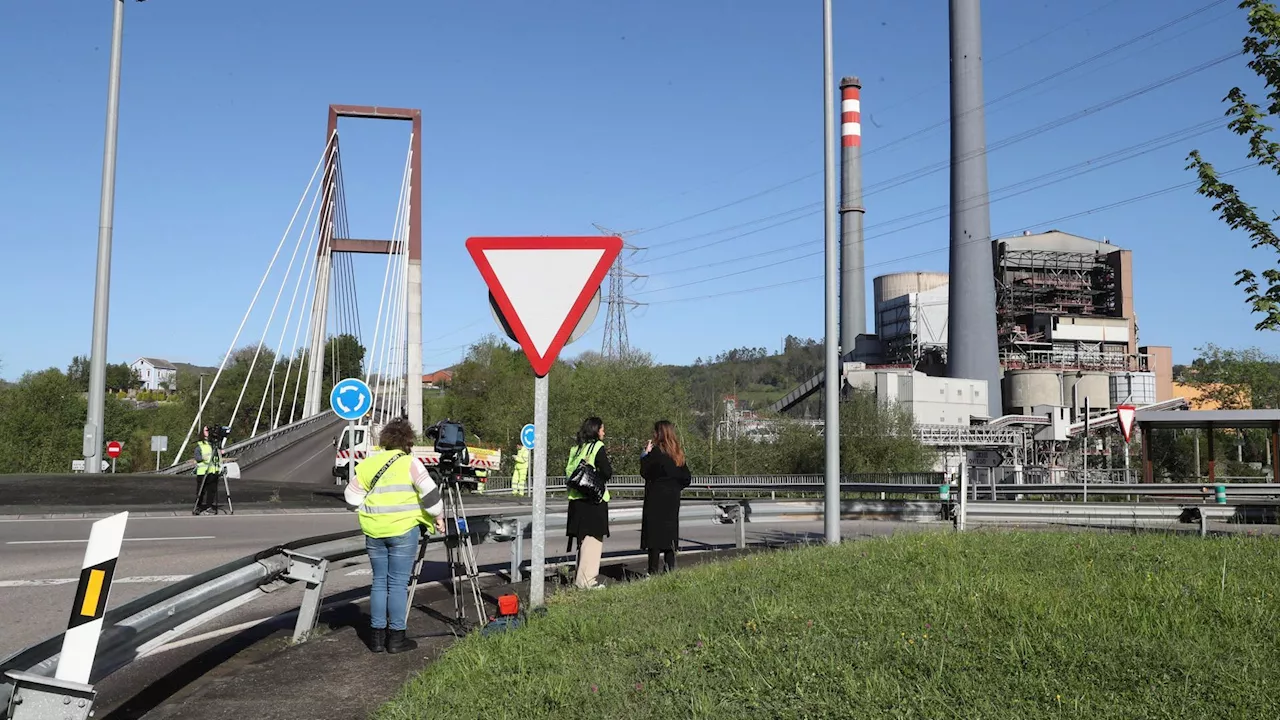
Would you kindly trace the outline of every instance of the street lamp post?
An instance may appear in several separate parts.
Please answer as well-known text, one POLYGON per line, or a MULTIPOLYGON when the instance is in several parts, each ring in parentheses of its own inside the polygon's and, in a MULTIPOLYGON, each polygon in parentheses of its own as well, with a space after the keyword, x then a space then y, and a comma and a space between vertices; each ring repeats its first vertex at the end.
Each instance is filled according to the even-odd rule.
POLYGON ((825 356, 824 369, 824 526, 826 543, 834 544, 840 543, 839 408, 840 358, 838 316, 839 311, 837 290, 838 274, 838 252, 835 217, 836 213, 835 171, 834 82, 832 42, 832 11, 831 0, 823 0, 823 57, 825 212, 825 356))
POLYGON ((97 261, 88 398, 88 415, 84 430, 82 449, 88 472, 100 473, 103 453, 103 431, 105 404, 105 384, 111 255, 120 75, 122 47, 124 0, 113 0, 113 23, 100 206, 97 261))
POLYGON ((202 428, 202 409, 204 404, 203 400, 204 398, 203 383, 207 373, 199 373, 200 387, 197 399, 197 432, 202 428))

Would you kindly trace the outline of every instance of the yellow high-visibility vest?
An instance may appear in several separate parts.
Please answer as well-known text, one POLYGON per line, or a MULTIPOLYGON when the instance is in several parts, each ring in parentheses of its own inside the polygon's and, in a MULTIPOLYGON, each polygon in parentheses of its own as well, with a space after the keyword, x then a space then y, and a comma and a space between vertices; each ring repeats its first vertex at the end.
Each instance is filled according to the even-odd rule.
POLYGON ((196 475, 204 475, 211 472, 216 473, 221 471, 221 463, 211 443, 201 439, 197 444, 198 457, 197 461, 196 470, 196 475))
MULTIPOLYGON (((585 460, 591 467, 595 468, 597 455, 604 446, 602 442, 596 441, 588 444, 575 446, 571 452, 564 476, 569 477, 577 467, 581 461, 585 460)), ((568 500, 582 499, 586 497, 581 492, 571 488, 567 493, 568 500)), ((601 500, 606 503, 610 501, 610 494, 607 487, 601 500)))
MULTIPOLYGON (((355 472, 361 489, 367 492, 364 501, 357 509, 361 529, 368 537, 379 538, 396 537, 404 534, 419 524, 431 524, 431 518, 425 511, 417 491, 412 482, 411 464, 416 461, 412 456, 395 451, 385 451, 371 456, 356 466, 355 472), (389 465, 371 491, 368 490, 376 474, 389 465)), ((428 506, 435 502, 429 498, 428 506)))

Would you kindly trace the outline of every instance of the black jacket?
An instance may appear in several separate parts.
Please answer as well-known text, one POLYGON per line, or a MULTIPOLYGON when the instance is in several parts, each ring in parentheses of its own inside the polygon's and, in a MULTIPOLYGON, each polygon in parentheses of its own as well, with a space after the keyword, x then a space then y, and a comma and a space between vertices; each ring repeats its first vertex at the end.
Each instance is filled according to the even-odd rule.
MULTIPOLYGON (((569 501, 567 519, 566 536, 581 539, 588 536, 602 540, 609 536, 608 513, 608 502, 593 503, 587 500, 578 499, 569 501)), ((606 450, 603 446, 597 453, 594 465, 598 477, 607 485, 612 476, 612 467, 606 450)))
POLYGON ((645 482, 640 545, 642 549, 662 550, 675 549, 678 544, 680 499, 681 491, 691 484, 691 474, 687 466, 677 466, 673 459, 655 447, 641 459, 641 474, 645 482))

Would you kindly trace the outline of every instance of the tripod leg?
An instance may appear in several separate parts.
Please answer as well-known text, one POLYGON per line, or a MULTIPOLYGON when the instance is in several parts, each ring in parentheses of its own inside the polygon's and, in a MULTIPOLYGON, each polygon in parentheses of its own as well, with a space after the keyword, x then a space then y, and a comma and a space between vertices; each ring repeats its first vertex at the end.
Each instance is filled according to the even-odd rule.
POLYGON ((406 605, 405 619, 406 627, 408 622, 413 600, 416 593, 416 589, 422 569, 429 539, 425 533, 420 538, 419 550, 417 558, 413 567, 412 575, 406 605))
POLYGON ((197 496, 193 508, 193 515, 199 514, 200 510, 201 502, 208 478, 208 474, 206 474, 201 476, 197 491, 197 496))
POLYGON ((229 480, 224 471, 223 478, 222 477, 227 500, 228 510, 228 514, 234 515, 234 510, 229 485, 229 480))
MULTIPOLYGON (((468 531, 460 540, 461 545, 460 549, 463 555, 473 601, 475 605, 477 616, 477 623, 483 624, 485 618, 483 601, 478 582, 478 565, 476 560, 468 526, 468 531)), ((459 494, 458 501, 458 511, 465 517, 465 507, 459 494)))

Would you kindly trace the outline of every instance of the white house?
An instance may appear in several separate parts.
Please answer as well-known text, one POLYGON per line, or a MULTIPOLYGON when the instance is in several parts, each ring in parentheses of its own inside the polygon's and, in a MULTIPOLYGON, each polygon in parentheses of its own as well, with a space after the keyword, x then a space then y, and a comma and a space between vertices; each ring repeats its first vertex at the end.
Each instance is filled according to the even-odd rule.
POLYGON ((156 358, 141 357, 130 365, 131 369, 137 372, 142 382, 142 388, 150 391, 163 390, 176 390, 177 368, 167 360, 156 358))

